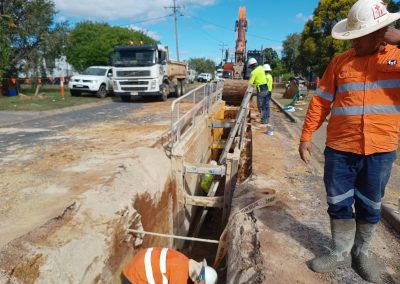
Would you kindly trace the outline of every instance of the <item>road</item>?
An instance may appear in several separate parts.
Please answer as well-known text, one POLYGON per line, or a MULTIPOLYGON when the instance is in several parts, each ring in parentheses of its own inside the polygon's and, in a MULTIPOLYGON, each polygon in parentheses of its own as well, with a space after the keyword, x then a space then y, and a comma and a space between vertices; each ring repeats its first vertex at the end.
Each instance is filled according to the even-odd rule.
POLYGON ((33 113, 30 115, 27 113, 22 117, 15 118, 16 121, 23 119, 24 121, 13 124, 9 124, 12 118, 8 112, 0 112, 0 116, 3 116, 2 121, 7 122, 7 126, 0 128, 0 153, 6 152, 9 147, 14 146, 23 147, 34 144, 40 141, 46 140, 50 140, 59 133, 73 127, 79 127, 90 124, 123 119, 127 122, 133 123, 152 122, 157 118, 151 114, 143 117, 129 117, 130 112, 141 110, 148 104, 154 102, 154 100, 139 100, 131 103, 123 103, 116 101, 111 101, 100 105, 88 107, 82 107, 75 110, 66 110, 63 112, 47 112, 39 116, 33 113))

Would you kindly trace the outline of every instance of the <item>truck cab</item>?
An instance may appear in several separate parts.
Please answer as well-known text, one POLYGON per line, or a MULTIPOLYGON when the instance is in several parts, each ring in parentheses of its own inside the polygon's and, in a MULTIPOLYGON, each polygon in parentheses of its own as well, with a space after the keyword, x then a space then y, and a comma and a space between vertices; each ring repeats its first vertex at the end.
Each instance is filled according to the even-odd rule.
POLYGON ((111 56, 111 62, 114 67, 113 72, 113 82, 114 94, 121 97, 121 101, 130 101, 133 96, 158 96, 165 101, 168 97, 173 90, 178 97, 184 92, 184 82, 186 78, 186 63, 170 61, 169 56, 168 47, 161 45, 153 45, 141 44, 139 45, 124 45, 114 47, 111 56))

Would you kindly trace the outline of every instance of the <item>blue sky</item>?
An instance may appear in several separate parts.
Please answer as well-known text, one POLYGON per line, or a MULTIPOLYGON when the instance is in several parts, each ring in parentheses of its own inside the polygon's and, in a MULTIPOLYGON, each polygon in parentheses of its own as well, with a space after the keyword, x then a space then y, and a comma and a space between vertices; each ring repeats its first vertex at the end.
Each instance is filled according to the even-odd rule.
MULTIPOLYGON (((288 0, 284 1, 256 0, 176 0, 181 12, 178 17, 179 44, 180 58, 185 60, 194 57, 207 57, 219 63, 222 55, 221 47, 229 48, 232 55, 235 45, 235 37, 234 26, 240 6, 246 7, 246 14, 248 21, 247 50, 270 47, 274 49, 280 54, 282 43, 290 33, 301 32, 307 19, 311 17, 319 1, 315 0, 288 0)), ((141 30, 154 37, 170 47, 171 58, 176 59, 175 37, 173 17, 169 16, 172 10, 164 7, 172 6, 173 0, 68 0, 55 0, 59 20, 67 20, 72 24, 84 20, 106 22, 111 25, 128 26, 141 30)))

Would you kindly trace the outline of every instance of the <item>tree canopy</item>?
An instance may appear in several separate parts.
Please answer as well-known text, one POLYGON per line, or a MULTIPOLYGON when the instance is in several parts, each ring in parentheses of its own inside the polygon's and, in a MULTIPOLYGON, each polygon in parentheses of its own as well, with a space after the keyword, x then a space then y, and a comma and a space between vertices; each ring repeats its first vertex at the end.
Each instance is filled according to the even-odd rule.
POLYGON ((299 47, 301 38, 300 34, 296 33, 293 33, 288 35, 282 46, 283 48, 281 55, 282 53, 282 62, 283 66, 288 72, 293 73, 298 73, 301 71, 301 67, 300 67, 298 62, 299 56, 299 47))
POLYGON ((204 58, 192 58, 188 61, 190 68, 195 70, 198 73, 209 73, 214 74, 215 70, 215 62, 210 59, 204 58))
POLYGON ((63 47, 65 46, 65 37, 67 26, 67 22, 55 23, 54 18, 56 12, 53 0, 37 0, 33 1, 19 0, 11 0, 3 3, 4 7, 4 11, 0 18, 0 78, 4 78, 17 75, 20 71, 25 72, 30 71, 39 72, 44 62, 49 64, 62 54, 63 47))
POLYGON ((350 41, 334 40, 331 35, 331 31, 334 25, 341 20, 347 17, 348 12, 356 0, 322 0, 318 5, 314 11, 313 18, 306 23, 302 33, 298 53, 299 51, 299 58, 298 63, 305 68, 321 77, 326 67, 334 55, 343 52, 351 47, 350 41))
POLYGON ((81 71, 92 65, 109 65, 109 54, 114 46, 119 45, 128 44, 133 41, 137 44, 141 42, 148 44, 156 44, 157 42, 150 37, 139 31, 135 31, 125 27, 117 27, 104 23, 97 23, 88 21, 84 21, 77 24, 74 29, 72 29, 69 35, 68 44, 66 51, 67 60, 76 70, 81 71))

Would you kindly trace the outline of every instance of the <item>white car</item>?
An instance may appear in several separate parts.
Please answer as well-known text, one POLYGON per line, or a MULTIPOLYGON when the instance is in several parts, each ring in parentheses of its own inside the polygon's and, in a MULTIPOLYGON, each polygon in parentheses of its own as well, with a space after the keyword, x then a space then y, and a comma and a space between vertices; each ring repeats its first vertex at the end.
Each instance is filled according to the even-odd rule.
POLYGON ((69 87, 71 96, 78 96, 82 93, 87 92, 96 94, 98 98, 103 98, 107 96, 107 94, 111 93, 113 89, 112 78, 112 66, 91 66, 84 71, 78 75, 72 76, 69 82, 68 87, 69 87))
POLYGON ((202 73, 198 75, 197 80, 199 82, 210 82, 212 79, 212 75, 209 73, 202 73))

